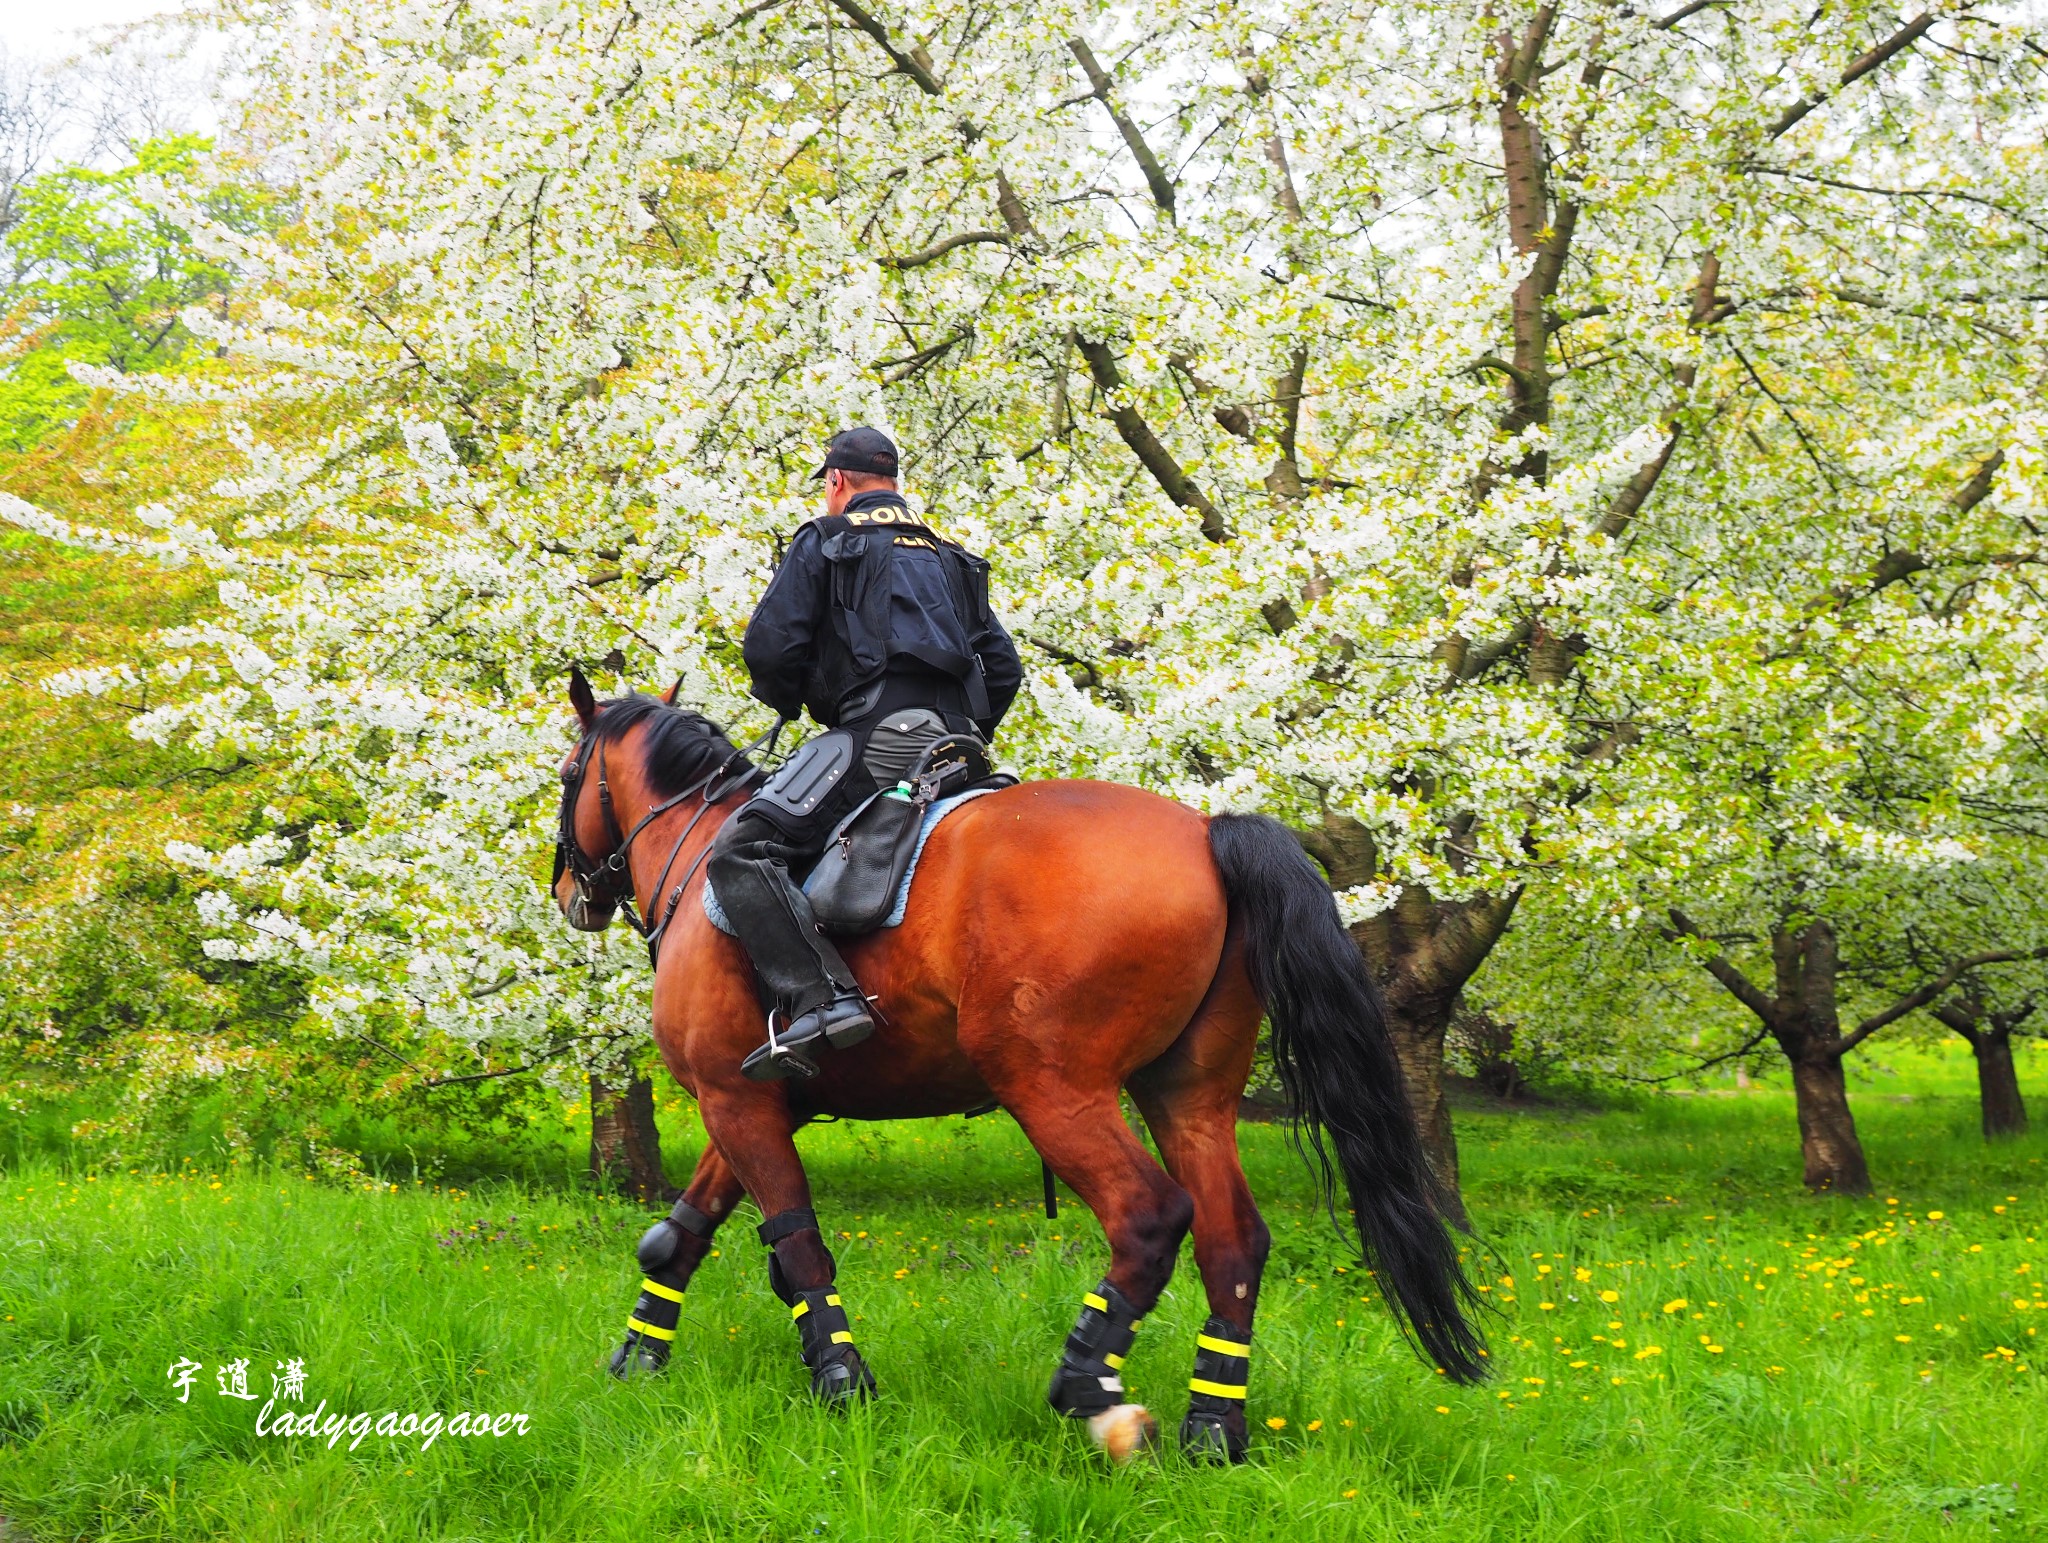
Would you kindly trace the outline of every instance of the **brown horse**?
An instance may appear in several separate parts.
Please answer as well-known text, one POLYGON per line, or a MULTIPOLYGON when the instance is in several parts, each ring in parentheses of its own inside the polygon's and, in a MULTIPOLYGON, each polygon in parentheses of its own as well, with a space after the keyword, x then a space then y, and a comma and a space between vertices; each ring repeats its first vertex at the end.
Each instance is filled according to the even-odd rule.
POLYGON ((1152 1416, 1125 1399, 1118 1372, 1140 1318, 1159 1300, 1189 1227, 1212 1316, 1199 1338, 1183 1441, 1196 1456, 1242 1458, 1251 1327, 1269 1239, 1239 1163, 1234 1123, 1263 1019, 1326 1196, 1341 1171, 1368 1264, 1422 1351, 1451 1378, 1476 1380, 1484 1353, 1464 1314, 1472 1300, 1415 1128, 1372 981, 1320 875, 1282 825, 1260 816, 1204 816, 1141 789, 1088 781, 1030 782, 969 801, 939 824, 922 854, 905 923, 846 944, 845 956, 877 1009, 878 1033, 858 1049, 829 1054, 815 1079, 756 1083, 741 1076, 741 1061, 764 1037, 764 1015, 743 948, 705 919, 702 863, 714 836, 761 778, 711 722, 644 694, 597 702, 579 672, 570 687, 583 735, 565 764, 556 896, 572 925, 597 931, 624 908, 654 952, 653 1037, 670 1072, 696 1097, 710 1141, 676 1210, 642 1239, 643 1289, 612 1367, 621 1376, 665 1363, 686 1287, 716 1228, 745 1194, 759 1207, 773 1286, 793 1311, 815 1391, 828 1399, 863 1396, 874 1384, 849 1330, 793 1133, 813 1117, 924 1118, 999 1103, 1101 1223, 1111 1250, 1106 1278, 1085 1300, 1048 1397, 1121 1459, 1153 1436, 1152 1416), (1159 1149, 1156 1163, 1121 1118, 1119 1089, 1130 1091, 1159 1149))

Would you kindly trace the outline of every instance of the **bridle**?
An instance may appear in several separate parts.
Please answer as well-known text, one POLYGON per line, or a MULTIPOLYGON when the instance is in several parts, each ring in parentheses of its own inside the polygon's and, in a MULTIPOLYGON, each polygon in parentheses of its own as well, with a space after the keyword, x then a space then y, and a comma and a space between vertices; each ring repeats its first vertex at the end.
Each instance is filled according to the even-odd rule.
POLYGON ((562 775, 563 788, 551 888, 567 872, 575 883, 578 902, 586 914, 602 906, 617 910, 647 943, 651 965, 657 963, 659 946, 682 896, 709 853, 709 846, 700 852, 663 902, 658 919, 650 924, 635 909, 628 863, 633 843, 654 819, 693 799, 701 800, 678 835, 651 893, 659 898, 675 862, 697 824, 712 809, 757 774, 748 757, 764 744, 771 753, 783 723, 780 719, 773 728, 746 748, 736 750, 688 787, 654 806, 628 831, 621 831, 609 789, 603 737, 591 731, 580 739, 570 763, 562 775), (599 801, 605 835, 613 850, 606 858, 594 859, 584 852, 575 836, 575 817, 594 747, 599 801))

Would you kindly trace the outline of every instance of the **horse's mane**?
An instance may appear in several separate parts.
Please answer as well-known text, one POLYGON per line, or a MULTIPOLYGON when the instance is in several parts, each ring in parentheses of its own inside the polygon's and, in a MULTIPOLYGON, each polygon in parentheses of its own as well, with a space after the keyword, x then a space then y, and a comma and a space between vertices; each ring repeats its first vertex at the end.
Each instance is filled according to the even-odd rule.
POLYGON ((657 799, 679 793, 723 768, 735 778, 745 771, 744 786, 757 783, 762 775, 731 743, 719 725, 698 713, 670 706, 650 694, 629 693, 601 703, 593 732, 600 741, 617 744, 635 727, 645 725, 642 750, 651 791, 657 799))

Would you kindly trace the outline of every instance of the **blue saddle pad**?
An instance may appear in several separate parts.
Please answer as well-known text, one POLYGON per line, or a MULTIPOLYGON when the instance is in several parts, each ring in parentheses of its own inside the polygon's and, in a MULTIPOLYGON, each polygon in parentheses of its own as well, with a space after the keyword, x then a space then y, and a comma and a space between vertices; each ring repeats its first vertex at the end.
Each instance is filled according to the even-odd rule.
MULTIPOLYGON (((881 924, 882 929, 899 926, 905 920, 910 890, 925 846, 939 823, 957 808, 969 801, 1002 789, 978 787, 934 803, 924 814, 911 862, 895 894, 890 912, 881 924)), ((707 876, 701 893, 704 912, 713 925, 729 935, 737 935, 707 876)))

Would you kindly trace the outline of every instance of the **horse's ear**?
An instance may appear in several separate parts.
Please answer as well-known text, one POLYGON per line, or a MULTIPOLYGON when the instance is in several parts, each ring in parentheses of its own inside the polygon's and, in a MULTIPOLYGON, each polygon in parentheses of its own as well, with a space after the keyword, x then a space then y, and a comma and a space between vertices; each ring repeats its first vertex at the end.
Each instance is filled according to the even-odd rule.
POLYGON ((583 728, 587 733, 593 726, 597 716, 597 703, 593 692, 579 666, 572 666, 570 680, 569 695, 583 728))
POLYGON ((679 674, 672 686, 660 695, 660 699, 664 705, 671 707, 675 706, 684 681, 684 676, 679 674))

